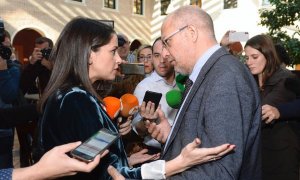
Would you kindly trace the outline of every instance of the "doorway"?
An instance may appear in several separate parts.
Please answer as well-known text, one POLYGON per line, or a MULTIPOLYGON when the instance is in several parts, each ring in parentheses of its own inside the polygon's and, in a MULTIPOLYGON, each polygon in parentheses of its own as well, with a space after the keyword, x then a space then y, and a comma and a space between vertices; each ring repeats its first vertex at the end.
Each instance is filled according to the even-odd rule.
POLYGON ((35 46, 35 39, 39 37, 44 36, 42 34, 33 29, 27 28, 20 30, 15 36, 12 42, 14 43, 12 44, 15 49, 15 53, 21 64, 26 64, 28 63, 28 59, 31 55, 35 46))

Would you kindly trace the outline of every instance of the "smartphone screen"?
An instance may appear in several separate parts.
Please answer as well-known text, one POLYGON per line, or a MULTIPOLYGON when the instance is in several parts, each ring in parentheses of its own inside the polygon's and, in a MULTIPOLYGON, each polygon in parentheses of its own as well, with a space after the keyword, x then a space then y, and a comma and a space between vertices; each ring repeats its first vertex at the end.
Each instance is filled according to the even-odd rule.
POLYGON ((125 63, 120 65, 121 71, 122 74, 126 74, 130 75, 135 74, 139 74, 144 75, 145 73, 144 64, 142 63, 125 63))
POLYGON ((154 103, 155 103, 155 108, 156 110, 158 106, 162 96, 162 93, 155 92, 151 91, 146 91, 145 95, 144 96, 143 101, 146 102, 147 105, 148 101, 150 101, 154 103))
POLYGON ((92 161, 95 157, 96 156, 101 153, 111 145, 119 136, 118 134, 115 134, 108 130, 108 129, 103 128, 100 130, 86 141, 73 150, 71 151, 71 155, 81 160, 88 162, 92 161))

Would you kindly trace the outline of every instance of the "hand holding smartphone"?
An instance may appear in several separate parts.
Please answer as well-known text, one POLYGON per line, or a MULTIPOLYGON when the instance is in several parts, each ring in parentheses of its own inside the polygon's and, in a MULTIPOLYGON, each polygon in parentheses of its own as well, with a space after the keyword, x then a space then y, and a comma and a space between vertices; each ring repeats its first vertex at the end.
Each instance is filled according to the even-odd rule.
POLYGON ((71 155, 74 157, 86 162, 90 162, 99 154, 100 154, 111 146, 120 136, 119 134, 116 134, 105 128, 103 128, 101 129, 91 137, 83 143, 73 150, 71 151, 71 155))

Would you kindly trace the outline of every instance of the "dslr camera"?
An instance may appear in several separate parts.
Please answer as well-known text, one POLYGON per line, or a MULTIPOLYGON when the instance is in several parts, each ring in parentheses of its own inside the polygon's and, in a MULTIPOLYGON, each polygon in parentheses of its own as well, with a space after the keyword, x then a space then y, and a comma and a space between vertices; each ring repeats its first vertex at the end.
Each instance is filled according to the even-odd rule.
POLYGON ((51 48, 46 48, 41 50, 42 56, 44 58, 47 60, 49 60, 50 55, 52 50, 51 48))
POLYGON ((4 42, 5 38, 4 29, 4 24, 1 18, 0 19, 0 56, 4 59, 9 60, 12 54, 12 52, 10 48, 3 45, 2 42, 4 42))

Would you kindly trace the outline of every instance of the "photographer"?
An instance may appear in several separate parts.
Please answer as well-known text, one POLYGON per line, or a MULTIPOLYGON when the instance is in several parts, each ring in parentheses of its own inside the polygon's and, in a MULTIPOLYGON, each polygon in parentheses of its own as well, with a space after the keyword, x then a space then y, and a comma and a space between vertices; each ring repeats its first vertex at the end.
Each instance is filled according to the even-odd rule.
MULTIPOLYGON (((38 113, 36 109, 36 103, 47 84, 48 83, 53 65, 50 61, 48 61, 53 45, 53 43, 51 39, 44 37, 40 37, 35 40, 35 47, 29 59, 29 64, 25 65, 21 75, 20 84, 20 88, 25 98, 25 101, 21 101, 20 108, 14 110, 19 112, 15 114, 24 114, 21 119, 19 115, 14 118, 21 122, 25 123, 16 127, 20 145, 20 161, 21 167, 25 167, 32 164, 31 151, 32 139, 34 139, 34 134, 36 125, 36 121, 38 117, 38 113)), ((5 111, 8 115, 13 113, 5 111)))
POLYGON ((41 94, 46 86, 50 77, 51 72, 53 65, 50 61, 48 61, 51 50, 53 46, 53 43, 51 39, 44 37, 40 37, 35 40, 35 47, 32 54, 29 58, 29 64, 25 66, 21 76, 21 89, 24 95, 27 93, 28 94, 41 94), (35 82, 38 80, 38 83, 35 82), (37 86, 36 84, 38 84, 38 88, 37 86))
MULTIPOLYGON (((0 19, 0 108, 8 108, 12 107, 12 103, 17 99, 18 95, 19 86, 20 70, 19 65, 16 61, 12 61, 11 58, 12 53, 11 49, 10 36, 8 32, 4 30, 4 26, 2 21, 0 19)), ((12 155, 13 145, 13 128, 8 128, 6 129, 0 129, 0 168, 11 168, 13 165, 12 155)))

